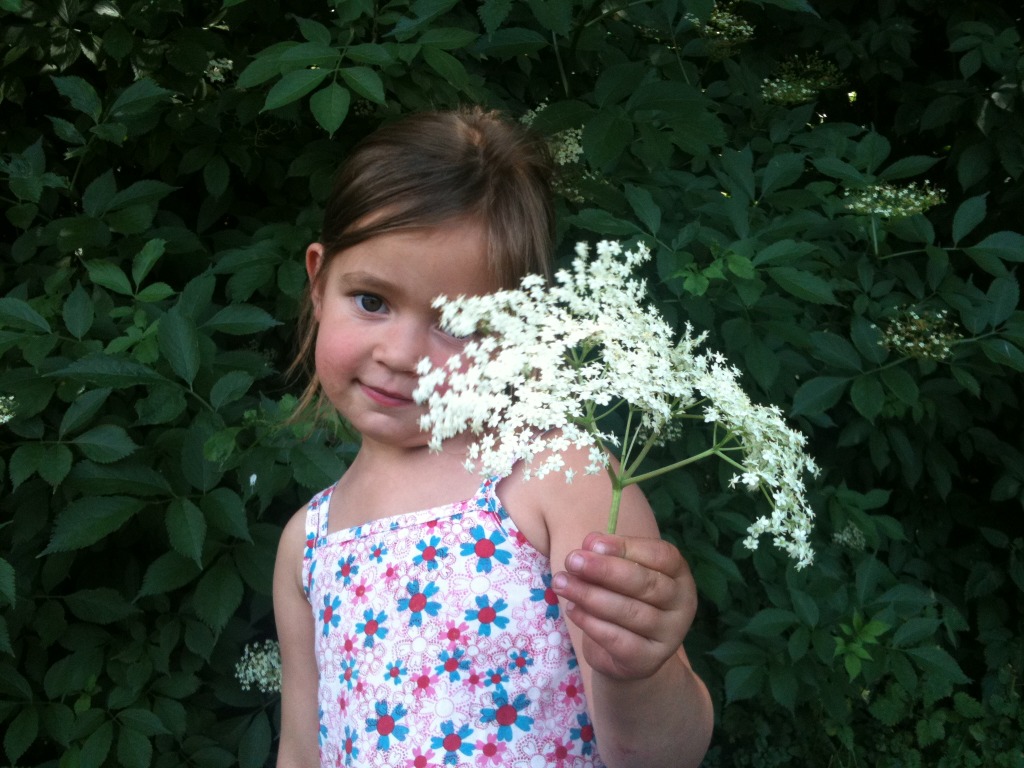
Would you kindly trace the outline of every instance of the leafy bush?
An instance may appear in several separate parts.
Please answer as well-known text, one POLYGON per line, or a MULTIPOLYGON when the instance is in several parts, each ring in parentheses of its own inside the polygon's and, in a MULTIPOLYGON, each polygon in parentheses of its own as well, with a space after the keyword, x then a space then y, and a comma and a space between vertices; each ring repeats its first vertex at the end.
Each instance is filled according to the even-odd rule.
POLYGON ((2 0, 0 182, 6 209, 0 266, 0 493, 0 715, 6 759, 16 765, 260 766, 273 759, 277 712, 274 694, 242 689, 232 673, 246 646, 272 636, 270 577, 279 527, 307 495, 341 474, 354 446, 342 426, 287 425, 299 384, 283 376, 294 347, 292 328, 305 278, 299 254, 315 234, 331 171, 353 142, 392 114, 473 101, 528 117, 558 151, 562 239, 645 239, 657 256, 651 285, 667 317, 693 323, 742 368, 757 398, 789 406, 824 471, 815 488, 817 564, 799 573, 768 547, 751 554, 738 545, 752 510, 708 470, 672 476, 647 488, 667 535, 679 544, 694 568, 704 602, 687 646, 716 697, 719 725, 708 766, 858 765, 1021 766, 1024 556, 1023 317, 1015 266, 1024 260, 1019 214, 1024 194, 1024 63, 1018 21, 997 4, 880 0, 877 4, 788 0, 650 2, 397 0, 390 4, 241 1, 205 3, 2 0))

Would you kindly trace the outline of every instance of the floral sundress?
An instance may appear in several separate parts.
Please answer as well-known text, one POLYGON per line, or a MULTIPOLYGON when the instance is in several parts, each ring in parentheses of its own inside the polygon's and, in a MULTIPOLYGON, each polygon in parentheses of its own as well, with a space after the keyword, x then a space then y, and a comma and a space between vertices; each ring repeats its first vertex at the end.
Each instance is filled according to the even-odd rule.
POLYGON ((315 654, 319 668, 319 737, 321 766, 399 767, 458 766, 506 766, 512 768, 602 767, 587 710, 580 672, 551 582, 550 563, 513 526, 488 479, 472 499, 380 520, 328 534, 328 512, 333 486, 314 497, 308 505, 303 577, 316 626, 315 654))

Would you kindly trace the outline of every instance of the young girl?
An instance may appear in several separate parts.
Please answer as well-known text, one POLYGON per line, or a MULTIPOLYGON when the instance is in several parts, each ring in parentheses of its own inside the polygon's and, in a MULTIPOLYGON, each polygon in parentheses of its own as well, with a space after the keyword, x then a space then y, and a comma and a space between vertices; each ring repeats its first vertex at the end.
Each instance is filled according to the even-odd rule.
POLYGON ((434 453, 418 423, 423 408, 412 401, 417 363, 426 356, 438 365, 460 349, 462 342, 439 329, 431 301, 439 295, 475 295, 517 285, 523 274, 547 273, 551 225, 546 148, 516 126, 487 111, 421 114, 387 125, 359 146, 342 168, 326 211, 322 241, 309 246, 310 316, 301 355, 313 354, 316 372, 306 402, 324 397, 361 433, 361 448, 343 477, 292 518, 283 532, 275 570, 274 602, 282 656, 282 728, 278 766, 632 766, 641 768, 697 766, 706 750, 713 722, 710 700, 681 646, 695 613, 696 593, 689 569, 676 549, 660 538, 651 510, 635 485, 623 497, 618 535, 601 534, 612 492, 606 475, 585 475, 586 453, 566 457, 582 479, 568 485, 560 474, 524 481, 519 465, 504 478, 482 481, 464 469, 466 442, 456 438, 434 453))

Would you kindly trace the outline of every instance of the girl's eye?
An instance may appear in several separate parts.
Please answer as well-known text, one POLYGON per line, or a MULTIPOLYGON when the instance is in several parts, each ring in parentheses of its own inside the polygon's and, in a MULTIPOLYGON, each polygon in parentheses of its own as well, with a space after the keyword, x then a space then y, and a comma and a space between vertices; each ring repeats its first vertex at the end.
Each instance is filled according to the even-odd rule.
POLYGON ((371 313, 379 313, 385 308, 384 301, 378 296, 371 294, 359 294, 355 296, 356 305, 363 311, 371 313))

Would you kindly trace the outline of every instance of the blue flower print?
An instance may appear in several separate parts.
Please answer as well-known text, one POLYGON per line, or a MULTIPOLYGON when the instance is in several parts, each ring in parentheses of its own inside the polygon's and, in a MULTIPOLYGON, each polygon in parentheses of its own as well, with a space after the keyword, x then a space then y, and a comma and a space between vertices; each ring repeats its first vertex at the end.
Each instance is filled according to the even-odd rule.
POLYGON ((365 634, 364 643, 364 647, 373 648, 376 639, 384 639, 388 633, 388 628, 384 626, 386 619, 386 614, 382 611, 374 615, 373 609, 366 609, 363 615, 364 621, 356 624, 356 631, 365 634))
POLYGON ((412 558, 415 565, 426 565, 427 570, 437 570, 439 567, 439 560, 448 556, 448 547, 437 547, 441 540, 439 536, 433 536, 428 540, 422 540, 415 545, 419 553, 412 558))
POLYGON ((511 560, 511 552, 500 548, 501 544, 505 543, 506 539, 499 531, 492 531, 489 538, 481 524, 473 527, 470 532, 476 541, 462 543, 460 551, 462 556, 476 556, 478 560, 475 570, 480 573, 490 573, 492 566, 492 559, 496 559, 501 563, 507 565, 511 560))
POLYGON ((328 737, 328 730, 325 723, 323 721, 324 712, 322 708, 318 708, 318 715, 319 725, 318 734, 319 746, 322 748, 328 737))
POLYGON ((343 660, 340 666, 339 682, 345 683, 349 691, 353 690, 359 676, 359 672, 355 658, 343 660))
POLYGON ((376 561, 378 563, 382 562, 383 556, 388 554, 388 550, 384 543, 380 542, 372 548, 369 554, 369 558, 376 561))
POLYGON ((406 667, 404 667, 400 661, 396 660, 388 663, 384 676, 385 680, 389 680, 397 686, 400 686, 403 680, 408 671, 406 667))
POLYGON ((547 604, 545 614, 546 618, 554 620, 560 616, 558 599, 551 586, 552 576, 549 572, 542 576, 543 588, 531 588, 531 601, 540 603, 542 602, 547 604))
POLYGON ((509 680, 507 668, 501 667, 498 668, 488 669, 484 678, 484 681, 487 686, 493 686, 500 689, 509 680))
POLYGON ((344 730, 345 732, 345 738, 342 745, 342 750, 345 757, 345 766, 355 765, 359 755, 359 750, 356 744, 358 737, 357 732, 346 725, 344 730))
POLYGON ((532 657, 527 652, 517 650, 510 653, 511 668, 517 669, 520 673, 525 674, 528 667, 533 665, 534 661, 532 657))
POLYGON ((497 739, 510 742, 513 738, 513 726, 525 732, 530 732, 534 719, 521 713, 530 706, 530 701, 525 693, 519 693, 511 703, 508 694, 504 689, 500 688, 492 693, 494 707, 484 708, 481 712, 481 720, 485 725, 494 722, 498 723, 497 739))
MULTIPOLYGON (((497 512, 497 502, 495 497, 489 494, 480 494, 477 498, 476 505, 480 510, 492 513, 497 512)), ((491 483, 487 481, 484 486, 489 487, 491 483)))
POLYGON ((340 616, 336 611, 340 608, 341 602, 340 596, 333 597, 329 594, 324 596, 324 606, 319 613, 319 618, 323 623, 322 632, 323 636, 328 636, 330 628, 338 628, 340 621, 340 616))
POLYGON ((467 609, 465 613, 466 620, 479 622, 479 633, 484 636, 491 636, 492 626, 502 629, 509 623, 509 618, 499 614, 509 608, 504 600, 499 598, 492 606, 488 595, 480 595, 475 598, 477 609, 467 609))
POLYGON ((314 549, 317 543, 317 536, 316 532, 307 532, 306 537, 306 548, 304 554, 304 559, 311 559, 314 553, 314 549))
POLYGON ((418 580, 412 580, 407 584, 406 589, 410 596, 409 598, 401 598, 398 602, 398 610, 403 611, 409 610, 412 614, 409 621, 409 626, 421 626, 424 611, 431 616, 436 616, 441 607, 441 603, 429 599, 439 591, 437 584, 432 582, 427 583, 422 593, 418 580))
POLYGON ((461 679, 461 672, 469 670, 470 662, 468 658, 463 658, 465 655, 465 649, 459 648, 452 651, 446 650, 441 653, 438 658, 441 663, 435 666, 435 670, 438 675, 448 674, 450 680, 454 682, 461 679))
POLYGON ((408 713, 401 704, 396 704, 393 710, 389 713, 387 701, 378 701, 375 705, 375 712, 377 717, 366 718, 366 733, 378 733, 377 748, 381 750, 389 750, 391 745, 390 740, 392 736, 399 741, 404 741, 409 732, 409 728, 397 723, 408 713))
POLYGON ((349 557, 338 561, 338 569, 335 574, 335 579, 341 579, 344 585, 350 585, 352 581, 352 577, 359 573, 359 566, 355 564, 355 555, 350 555, 349 557))
POLYGON ((577 716, 577 723, 579 727, 570 729, 570 739, 581 741, 581 754, 590 756, 593 752, 595 741, 593 726, 590 722, 586 713, 582 713, 577 716))
POLYGON ((445 750, 443 761, 445 765, 458 765, 460 761, 458 755, 470 756, 473 751, 473 745, 467 741, 472 736, 473 730, 468 724, 464 724, 456 731, 453 721, 449 720, 441 724, 442 736, 431 737, 431 748, 445 750))

